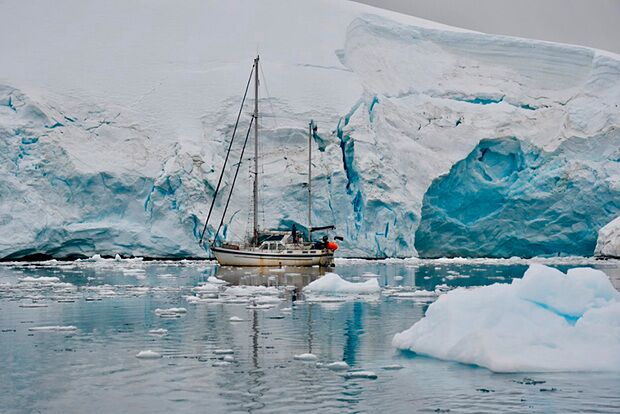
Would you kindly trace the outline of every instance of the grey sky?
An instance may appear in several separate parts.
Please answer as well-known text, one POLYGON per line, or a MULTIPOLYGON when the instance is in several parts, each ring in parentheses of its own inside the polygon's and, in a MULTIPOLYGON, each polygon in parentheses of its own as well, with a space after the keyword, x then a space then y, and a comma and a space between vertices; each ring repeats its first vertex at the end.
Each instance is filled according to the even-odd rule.
POLYGON ((620 53, 620 0, 357 0, 359 2, 412 15, 446 24, 483 32, 508 35, 589 46, 620 53))

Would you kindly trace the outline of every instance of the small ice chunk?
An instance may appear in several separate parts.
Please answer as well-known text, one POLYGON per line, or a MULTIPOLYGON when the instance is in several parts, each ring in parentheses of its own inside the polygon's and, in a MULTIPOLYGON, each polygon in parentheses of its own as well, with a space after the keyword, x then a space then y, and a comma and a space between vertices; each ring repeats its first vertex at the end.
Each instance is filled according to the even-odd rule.
POLYGON ((212 364, 213 367, 225 367, 231 365, 231 362, 225 361, 217 361, 212 364))
POLYGON ((384 366, 381 368, 384 370, 399 370, 403 368, 403 366, 399 364, 394 364, 390 365, 384 366))
POLYGON ((48 305, 43 303, 26 303, 18 305, 21 308, 39 308, 48 307, 48 305))
POLYGON ((29 331, 36 332, 72 332, 77 330, 77 327, 70 325, 68 326, 47 326, 33 327, 29 328, 29 331))
POLYGON ((399 282, 403 280, 405 278, 402 276, 394 276, 393 280, 397 282, 399 282))
POLYGON ((245 321, 241 318, 236 316, 233 316, 229 318, 229 321, 232 322, 241 322, 245 321))
POLYGON ((223 359, 224 361, 229 362, 234 362, 235 359, 233 355, 225 355, 223 359))
POLYGON ((380 287, 376 278, 373 278, 361 283, 355 283, 344 280, 337 273, 326 273, 324 276, 312 282, 303 288, 304 293, 323 293, 340 295, 343 294, 375 294, 380 292, 380 287))
POLYGON ((20 283, 57 283, 61 280, 57 277, 25 277, 20 279, 19 280, 20 283))
POLYGON ((319 358, 315 355, 311 353, 305 353, 301 354, 294 355, 294 360, 308 361, 317 361, 318 359, 319 358))
POLYGON ((150 350, 144 350, 135 355, 137 356, 136 357, 140 359, 158 359, 162 357, 160 353, 150 350))
POLYGON ((149 331, 150 336, 151 335, 155 335, 162 336, 167 334, 168 332, 168 330, 163 328, 158 328, 160 329, 153 329, 149 331))
POLYGON ((327 364, 326 366, 328 369, 336 371, 347 370, 349 369, 349 365, 344 361, 338 361, 327 364))
POLYGON ((377 379, 377 376, 375 372, 371 371, 352 371, 345 374, 345 378, 350 379, 362 378, 369 379, 377 379))
POLYGON ((183 314, 187 313, 187 309, 185 308, 173 308, 163 309, 157 308, 154 312, 157 316, 164 317, 180 317, 182 313, 183 314))
POLYGON ((214 276, 210 276, 209 278, 208 276, 207 282, 212 284, 219 285, 225 285, 229 283, 224 280, 220 279, 214 276))
POLYGON ((286 308, 281 308, 280 311, 283 312, 291 312, 292 310, 292 308, 290 307, 284 307, 286 308))
POLYGON ((232 349, 216 349, 212 352, 214 352, 214 354, 219 355, 234 354, 234 350, 232 349))

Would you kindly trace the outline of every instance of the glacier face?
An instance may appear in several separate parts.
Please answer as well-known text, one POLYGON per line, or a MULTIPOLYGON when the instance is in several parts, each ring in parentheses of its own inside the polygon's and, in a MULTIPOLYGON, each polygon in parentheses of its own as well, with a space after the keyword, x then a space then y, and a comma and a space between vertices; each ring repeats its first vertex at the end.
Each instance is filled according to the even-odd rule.
POLYGON ((481 141, 465 159, 455 164, 450 173, 435 180, 425 195, 422 211, 422 219, 416 234, 416 246, 420 254, 426 256, 475 256, 498 257, 564 254, 587 256, 591 255, 597 242, 597 229, 603 226, 620 212, 620 189, 606 178, 608 172, 620 173, 620 165, 616 160, 619 150, 613 147, 620 141, 620 130, 587 139, 578 138, 566 139, 554 152, 547 152, 513 137, 481 141))
MULTIPOLYGON (((3 6, 17 17, 0 28, 0 49, 10 64, 1 76, 0 103, 0 257, 17 257, 37 253, 61 256, 117 253, 161 257, 207 255, 196 242, 219 172, 253 54, 259 41, 266 80, 261 86, 261 200, 261 225, 267 228, 306 224, 306 125, 313 118, 319 125, 314 154, 314 225, 335 224, 345 240, 338 253, 349 256, 411 256, 419 253, 433 255, 457 254, 502 256, 593 252, 595 233, 618 212, 618 126, 620 122, 620 62, 617 56, 592 49, 469 32, 352 3, 264 1, 259 7, 240 1, 216 3, 191 2, 183 9, 164 1, 153 2, 151 12, 143 14, 137 5, 114 0, 105 6, 66 0, 52 6, 45 3, 3 6), (501 153, 514 150, 525 168, 506 178, 492 165, 487 166, 499 175, 494 186, 474 175, 481 168, 470 157, 492 141, 501 153), (471 212, 450 211, 449 203, 465 203, 485 194, 507 202, 466 228, 456 222, 471 212), (474 191, 452 201, 439 190, 465 183, 474 191), (22 48, 15 47, 20 18, 28 18, 37 29, 22 35, 22 48), (528 198, 539 220, 531 227, 529 214, 517 204, 528 198), (440 216, 447 220, 445 234, 437 230, 440 216), (200 16, 213 16, 214 25, 200 24, 200 16), (313 20, 316 29, 308 31, 300 21, 313 20), (130 23, 117 20, 118 13, 133 17, 130 23), (592 208, 595 214, 579 220, 583 210, 592 208), (438 232, 434 246, 428 238, 429 231, 438 232), (485 240, 477 249, 470 239, 485 240), (569 211, 574 200, 582 210, 569 211), (458 165, 465 176, 452 175, 458 165), (66 45, 59 54, 51 45, 66 45), (496 216, 512 226, 497 225, 496 216), (526 172, 541 167, 544 174, 526 172), (440 240, 450 247, 441 252, 440 240)), ((228 238, 242 237, 248 225, 249 172, 245 166, 226 221, 228 238)), ((507 166, 509 159, 489 160, 507 166)), ((223 203, 216 204, 217 221, 223 203)))

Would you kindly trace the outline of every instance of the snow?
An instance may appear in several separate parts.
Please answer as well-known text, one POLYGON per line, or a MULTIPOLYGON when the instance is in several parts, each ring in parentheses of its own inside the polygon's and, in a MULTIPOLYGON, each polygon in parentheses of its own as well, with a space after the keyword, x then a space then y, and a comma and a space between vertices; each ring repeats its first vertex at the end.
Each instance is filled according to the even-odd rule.
POLYGON ((352 295, 375 294, 379 293, 381 290, 376 278, 373 278, 361 283, 356 283, 347 281, 341 278, 338 274, 330 272, 310 283, 302 289, 305 294, 322 294, 345 295, 352 295))
POLYGON ((144 350, 139 352, 136 356, 136 358, 143 359, 158 359, 162 357, 160 353, 150 350, 144 350))
MULTIPOLYGON (((266 78, 261 89, 263 116, 259 119, 264 152, 261 194, 265 200, 265 227, 305 225, 305 194, 306 126, 311 117, 320 127, 315 138, 314 223, 335 224, 343 238, 338 255, 369 257, 428 255, 496 255, 593 254, 598 230, 620 214, 618 134, 620 121, 620 60, 616 55, 582 47, 471 32, 351 2, 266 0, 256 4, 233 0, 225 2, 154 2, 146 14, 141 4, 116 0, 100 3, 64 0, 2 3, 0 13, 13 17, 0 26, 0 48, 4 64, 0 83, 0 258, 18 258, 41 252, 54 257, 89 256, 208 257, 198 241, 252 60, 258 49, 266 78), (465 183, 453 204, 443 196, 465 183)), ((225 234, 243 236, 248 222, 246 213, 228 215, 225 234)), ((231 204, 247 205, 249 185, 240 181, 231 204)), ((217 203, 213 216, 220 217, 223 203, 217 203)))
POLYGON ((530 266, 522 279, 514 279, 511 284, 498 284, 470 289, 456 289, 442 296, 427 309, 426 316, 407 330, 394 335, 393 346, 437 358, 482 366, 496 372, 599 371, 620 371, 620 294, 615 290, 607 276, 601 271, 589 268, 572 268, 567 273, 542 265, 536 264, 530 266))
POLYGON ((595 255, 620 258, 620 216, 617 217, 599 230, 598 235, 597 244, 595 250, 595 255))

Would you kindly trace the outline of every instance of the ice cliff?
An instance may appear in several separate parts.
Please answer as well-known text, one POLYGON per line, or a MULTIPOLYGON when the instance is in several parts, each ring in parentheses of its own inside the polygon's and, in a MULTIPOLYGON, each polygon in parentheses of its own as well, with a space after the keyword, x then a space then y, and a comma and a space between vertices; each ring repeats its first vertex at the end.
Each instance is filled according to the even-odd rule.
MULTIPOLYGON (((620 214, 620 60, 616 55, 581 47, 470 32, 353 3, 321 1, 299 3, 271 0, 257 4, 238 1, 211 3, 192 1, 180 6, 164 1, 153 1, 146 13, 139 5, 116 0, 101 5, 65 0, 51 4, 44 2, 2 3, 0 12, 14 17, 0 28, 0 49, 4 63, 0 85, 0 257, 19 257, 35 254, 58 256, 109 254, 156 256, 206 256, 197 241, 222 161, 252 58, 259 49, 263 63, 261 137, 262 143, 261 224, 266 227, 305 225, 307 123, 313 118, 320 127, 314 138, 314 225, 335 224, 345 240, 338 253, 351 256, 496 256, 594 253, 598 231, 620 214), (22 21, 28 21, 32 30, 21 31, 22 21)), ((226 236, 242 237, 248 224, 249 172, 245 166, 227 219, 226 236)))

